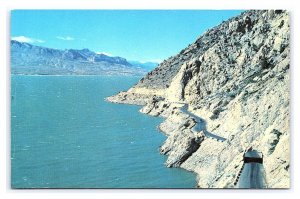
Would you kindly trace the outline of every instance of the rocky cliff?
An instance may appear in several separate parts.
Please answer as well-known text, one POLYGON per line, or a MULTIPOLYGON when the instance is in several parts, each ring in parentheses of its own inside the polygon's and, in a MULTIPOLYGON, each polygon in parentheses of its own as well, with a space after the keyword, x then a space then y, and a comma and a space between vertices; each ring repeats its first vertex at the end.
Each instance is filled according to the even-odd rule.
POLYGON ((204 33, 193 43, 176 55, 164 61, 129 90, 106 99, 112 102, 144 105, 141 112, 155 116, 161 116, 167 119, 158 127, 167 135, 167 139, 160 149, 161 154, 169 155, 166 163, 167 167, 180 167, 198 174, 198 187, 205 188, 235 188, 239 173, 243 166, 243 155, 250 147, 263 153, 263 175, 265 179, 265 187, 272 188, 289 188, 290 144, 289 109, 290 87, 290 77, 289 73, 290 63, 290 34, 289 15, 287 11, 277 10, 251 10, 222 23, 204 33), (183 110, 183 104, 188 104, 188 111, 183 110))

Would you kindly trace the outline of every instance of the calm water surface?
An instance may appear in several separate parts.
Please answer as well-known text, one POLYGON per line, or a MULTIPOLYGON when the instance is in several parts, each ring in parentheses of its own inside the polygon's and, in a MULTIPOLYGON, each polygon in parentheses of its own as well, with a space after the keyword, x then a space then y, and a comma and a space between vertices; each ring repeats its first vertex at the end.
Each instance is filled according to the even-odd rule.
POLYGON ((112 77, 90 76, 11 76, 11 148, 12 170, 12 187, 19 188, 43 188, 47 187, 54 188, 193 188, 196 183, 194 174, 181 169, 169 169, 164 166, 166 157, 159 154, 158 149, 166 138, 155 128, 163 119, 148 116, 138 112, 138 106, 116 104, 105 102, 103 98, 127 89, 138 81, 138 77, 112 77))

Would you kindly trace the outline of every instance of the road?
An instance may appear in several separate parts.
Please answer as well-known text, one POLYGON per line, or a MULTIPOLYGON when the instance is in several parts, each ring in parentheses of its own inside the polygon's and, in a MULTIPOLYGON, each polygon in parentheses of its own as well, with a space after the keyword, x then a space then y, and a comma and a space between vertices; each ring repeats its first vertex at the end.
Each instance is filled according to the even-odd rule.
POLYGON ((250 150, 252 151, 249 151, 245 153, 245 157, 254 158, 262 158, 260 154, 259 155, 258 151, 254 150, 250 150))
MULTIPOLYGON (((238 184, 237 183, 238 188, 246 188, 244 189, 250 188, 255 189, 266 188, 263 174, 264 170, 262 162, 262 155, 255 150, 252 150, 245 153, 245 157, 249 162, 245 162, 243 170, 239 179, 238 184)), ((188 105, 184 103, 184 106, 180 108, 182 112, 189 115, 195 119, 196 123, 194 127, 193 126, 192 131, 197 132, 204 130, 203 131, 205 135, 206 136, 219 141, 225 141, 226 139, 224 138, 209 132, 206 130, 206 126, 205 121, 204 121, 200 118, 194 114, 188 111, 188 105)))
POLYGON ((247 162, 245 161, 244 167, 238 182, 238 188, 252 188, 257 189, 266 188, 263 174, 264 172, 263 164, 258 162, 262 162, 262 155, 257 152, 256 150, 252 150, 245 153, 244 160, 248 159, 247 160, 247 162))
POLYGON ((265 188, 264 184, 263 171, 263 164, 257 163, 245 163, 245 165, 238 182, 238 188, 252 188, 256 189, 265 188))
POLYGON ((196 123, 194 127, 191 129, 195 132, 198 132, 203 130, 203 131, 205 135, 205 136, 215 139, 219 141, 223 141, 222 142, 226 140, 226 139, 222 137, 211 133, 206 130, 206 125, 204 121, 200 118, 194 114, 188 111, 188 105, 186 104, 185 103, 183 107, 181 107, 181 111, 184 113, 189 115, 195 119, 196 123))
MULTIPOLYGON (((244 189, 250 188, 255 189, 266 188, 265 185, 265 180, 263 175, 264 171, 263 165, 262 162, 262 154, 258 153, 258 151, 254 150, 252 150, 245 153, 245 157, 249 162, 245 162, 244 167, 238 182, 237 187, 240 188, 246 188, 244 189)), ((194 114, 188 111, 188 105, 184 103, 181 103, 185 105, 181 107, 181 111, 186 114, 189 115, 195 119, 196 123, 194 127, 193 126, 192 131, 197 132, 204 130, 203 131, 205 135, 206 136, 219 141, 225 141, 226 139, 224 138, 209 132, 206 130, 206 126, 205 121, 204 121, 200 118, 194 114)))

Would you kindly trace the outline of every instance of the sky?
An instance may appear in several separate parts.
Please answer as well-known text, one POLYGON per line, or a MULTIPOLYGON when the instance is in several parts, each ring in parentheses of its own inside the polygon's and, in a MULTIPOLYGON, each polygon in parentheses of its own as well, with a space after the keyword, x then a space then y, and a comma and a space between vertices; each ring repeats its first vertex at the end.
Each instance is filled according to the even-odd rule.
POLYGON ((130 60, 135 60, 143 62, 149 61, 160 62, 165 59, 176 54, 193 42, 203 33, 207 30, 232 17, 240 14, 242 10, 13 10, 11 13, 11 39, 30 43, 35 45, 58 49, 80 49, 87 48, 95 52, 104 53, 113 56, 120 56, 130 60))

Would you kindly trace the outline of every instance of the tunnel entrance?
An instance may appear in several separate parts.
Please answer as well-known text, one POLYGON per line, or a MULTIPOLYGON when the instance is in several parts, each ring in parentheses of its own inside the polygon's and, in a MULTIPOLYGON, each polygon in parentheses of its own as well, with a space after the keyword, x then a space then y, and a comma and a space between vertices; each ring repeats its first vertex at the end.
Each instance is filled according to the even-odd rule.
POLYGON ((257 189, 266 188, 265 184, 265 179, 263 173, 264 173, 263 160, 263 155, 262 153, 257 151, 250 148, 244 153, 243 157, 244 163, 242 169, 239 174, 236 184, 238 188, 251 189, 257 189))
POLYGON ((249 150, 245 153, 243 159, 245 164, 246 163, 258 163, 263 164, 263 155, 262 153, 255 150, 251 150, 253 149, 249 150))

